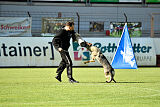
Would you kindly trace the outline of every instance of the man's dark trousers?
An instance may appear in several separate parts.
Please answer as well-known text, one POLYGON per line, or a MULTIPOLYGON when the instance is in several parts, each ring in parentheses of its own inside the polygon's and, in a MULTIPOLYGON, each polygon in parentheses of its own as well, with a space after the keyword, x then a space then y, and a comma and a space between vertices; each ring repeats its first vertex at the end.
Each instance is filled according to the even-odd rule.
POLYGON ((59 66, 56 72, 58 76, 62 76, 61 75, 65 68, 67 68, 67 75, 69 79, 73 79, 72 76, 72 61, 70 57, 69 53, 70 52, 66 51, 63 50, 59 52, 61 56, 62 60, 59 65, 59 66))

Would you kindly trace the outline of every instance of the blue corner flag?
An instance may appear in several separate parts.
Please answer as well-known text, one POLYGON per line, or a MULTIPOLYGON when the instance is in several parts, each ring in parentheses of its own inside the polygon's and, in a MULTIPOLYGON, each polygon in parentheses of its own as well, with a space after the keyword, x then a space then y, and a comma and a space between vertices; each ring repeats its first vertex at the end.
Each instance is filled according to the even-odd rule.
POLYGON ((112 64, 111 64, 114 69, 137 69, 137 65, 133 50, 131 41, 128 30, 127 25, 127 23, 125 23, 121 37, 119 44, 119 45, 116 52, 112 62, 112 64))

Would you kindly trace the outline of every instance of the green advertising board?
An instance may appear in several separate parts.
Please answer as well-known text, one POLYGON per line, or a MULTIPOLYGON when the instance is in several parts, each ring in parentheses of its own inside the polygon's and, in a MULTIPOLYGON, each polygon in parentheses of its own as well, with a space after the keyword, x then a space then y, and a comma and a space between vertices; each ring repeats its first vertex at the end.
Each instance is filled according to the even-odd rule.
POLYGON ((90 0, 90 2, 119 2, 119 0, 90 0))
POLYGON ((146 3, 160 3, 160 0, 146 0, 146 3))
MULTIPOLYGON (((142 34, 142 23, 140 22, 128 22, 127 24, 129 33, 131 37, 140 37, 142 34)), ((122 31, 123 33, 123 28, 125 24, 124 22, 110 22, 110 36, 113 37, 121 37, 122 31)))
MULTIPOLYGON (((114 2, 118 2, 116 3, 121 2, 142 2, 142 0, 90 0, 90 3, 99 2, 112 2, 110 3, 114 2)), ((86 2, 86 0, 73 0, 73 2, 86 2)))
MULTIPOLYGON (((90 0, 90 2, 119 2, 119 0, 90 0)), ((72 0, 75 2, 86 2, 86 0, 72 0)))

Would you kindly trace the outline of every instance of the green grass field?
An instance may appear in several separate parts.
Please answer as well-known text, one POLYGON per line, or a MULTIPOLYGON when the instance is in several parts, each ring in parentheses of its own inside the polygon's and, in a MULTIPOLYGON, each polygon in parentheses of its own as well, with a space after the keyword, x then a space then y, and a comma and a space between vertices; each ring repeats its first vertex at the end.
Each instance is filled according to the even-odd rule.
POLYGON ((160 68, 156 68, 150 67, 152 68, 140 68, 136 70, 127 70, 129 69, 121 70, 117 69, 116 72, 115 79, 118 83, 105 83, 105 80, 103 72, 103 68, 73 68, 73 77, 81 83, 72 84, 70 82, 69 84, 66 73, 66 69, 63 73, 61 83, 57 81, 54 77, 56 76, 56 68, 0 68, 0 107, 41 107, 39 106, 46 107, 65 107, 63 106, 72 107, 160 107, 160 68))

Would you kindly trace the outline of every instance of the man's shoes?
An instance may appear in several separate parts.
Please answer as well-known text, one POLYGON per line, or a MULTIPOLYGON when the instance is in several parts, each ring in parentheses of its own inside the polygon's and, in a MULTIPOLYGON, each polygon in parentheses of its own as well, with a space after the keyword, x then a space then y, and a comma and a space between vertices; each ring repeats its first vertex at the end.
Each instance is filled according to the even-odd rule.
POLYGON ((73 79, 69 79, 69 82, 72 83, 78 83, 80 82, 73 79))
POLYGON ((55 78, 60 82, 61 82, 61 76, 57 75, 55 78))

